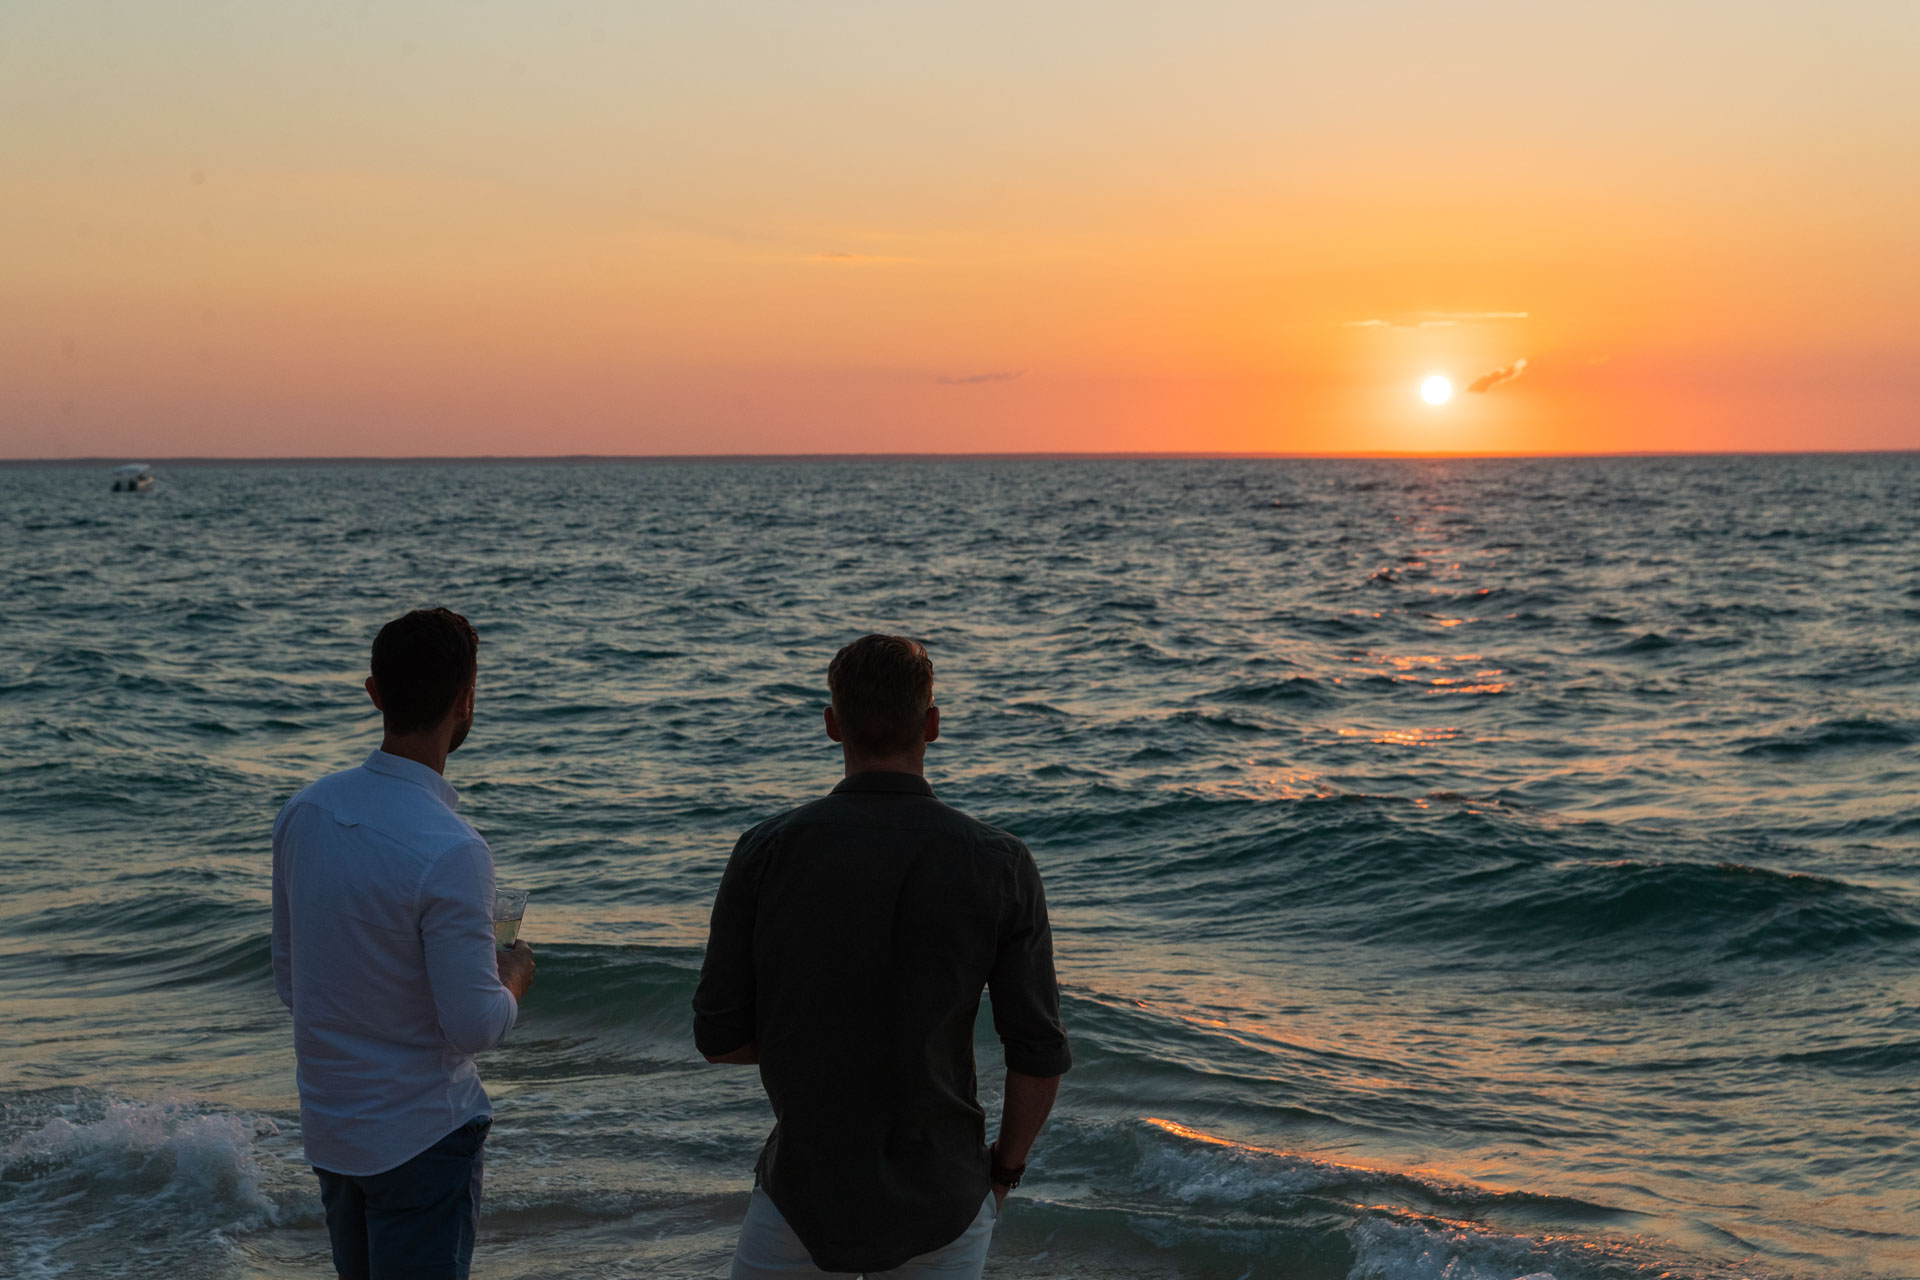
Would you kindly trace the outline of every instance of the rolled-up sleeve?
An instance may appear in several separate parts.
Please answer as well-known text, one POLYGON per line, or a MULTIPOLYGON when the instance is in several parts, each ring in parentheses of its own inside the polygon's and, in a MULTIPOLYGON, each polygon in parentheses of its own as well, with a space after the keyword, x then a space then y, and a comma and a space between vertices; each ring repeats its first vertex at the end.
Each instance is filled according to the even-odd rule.
POLYGON ((517 1018, 517 1001, 499 979, 492 919, 495 870, 486 843, 474 839, 450 849, 433 862, 421 884, 419 922, 429 983, 442 1034, 457 1052, 471 1054, 495 1047, 505 1038, 517 1018))
POLYGON ((1053 959, 1050 927, 1042 882, 1032 856, 1023 846, 1018 851, 995 961, 988 981, 996 1032, 1001 1039, 1007 1068, 1025 1075, 1044 1078, 1065 1074, 1071 1065, 1071 1053, 1059 1010, 1059 994, 1053 959))
POLYGON ((693 1000, 695 1044, 704 1056, 717 1057, 751 1044, 755 1037, 755 985, 753 947, 753 926, 757 908, 759 861, 753 830, 740 838, 724 871, 711 916, 709 938, 700 978, 693 1000))

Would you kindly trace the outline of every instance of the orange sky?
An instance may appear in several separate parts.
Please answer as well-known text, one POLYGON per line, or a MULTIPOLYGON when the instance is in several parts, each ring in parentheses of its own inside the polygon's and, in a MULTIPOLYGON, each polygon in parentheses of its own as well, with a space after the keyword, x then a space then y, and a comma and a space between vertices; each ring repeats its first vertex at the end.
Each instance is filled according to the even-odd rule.
POLYGON ((1589 5, 1212 3, 533 5, 415 0, 405 6, 7 0, 0 21, 0 456, 1059 451, 1495 451, 1920 447, 1920 3, 1589 5), (1418 398, 1420 380, 1437 371, 1463 390, 1437 408, 1418 398), (1524 374, 1482 394, 1463 387, 1524 357, 1524 374))

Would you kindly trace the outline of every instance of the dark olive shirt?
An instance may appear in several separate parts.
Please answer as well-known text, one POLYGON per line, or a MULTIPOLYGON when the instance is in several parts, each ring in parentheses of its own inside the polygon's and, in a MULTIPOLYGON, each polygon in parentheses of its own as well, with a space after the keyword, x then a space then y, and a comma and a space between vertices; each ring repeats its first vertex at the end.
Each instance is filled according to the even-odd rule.
POLYGON ((761 1076, 777 1122, 756 1166, 761 1185, 822 1270, 882 1271, 951 1242, 972 1222, 990 1188, 984 1116, 977 1096, 972 1034, 983 986, 989 990, 1008 1069, 1035 1077, 1058 1076, 1069 1068, 1042 884, 1032 857, 1021 841, 943 804, 919 775, 871 771, 847 778, 828 796, 755 827, 742 836, 727 866, 714 907, 706 957, 694 1002, 696 1045, 714 1057, 757 1042, 761 1076))

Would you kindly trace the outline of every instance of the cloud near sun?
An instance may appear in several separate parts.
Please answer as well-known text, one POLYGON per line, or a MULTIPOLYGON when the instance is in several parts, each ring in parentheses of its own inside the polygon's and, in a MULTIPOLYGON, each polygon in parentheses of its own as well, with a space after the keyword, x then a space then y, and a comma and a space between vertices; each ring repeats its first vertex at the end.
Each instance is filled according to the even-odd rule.
POLYGON ((1510 366, 1495 369, 1482 375, 1471 382, 1466 389, 1470 392, 1485 393, 1502 384, 1518 379, 1528 367, 1527 358, 1519 358, 1510 366))
POLYGON ((974 374, 937 376, 933 380, 941 385, 960 386, 967 386, 1009 382, 1025 377, 1026 369, 992 371, 974 374))
POLYGON ((1529 313, 1525 311, 1487 311, 1483 312, 1424 312, 1390 319, 1374 318, 1343 322, 1344 327, 1357 328, 1402 328, 1451 327, 1466 323, 1477 323, 1529 319, 1529 313))

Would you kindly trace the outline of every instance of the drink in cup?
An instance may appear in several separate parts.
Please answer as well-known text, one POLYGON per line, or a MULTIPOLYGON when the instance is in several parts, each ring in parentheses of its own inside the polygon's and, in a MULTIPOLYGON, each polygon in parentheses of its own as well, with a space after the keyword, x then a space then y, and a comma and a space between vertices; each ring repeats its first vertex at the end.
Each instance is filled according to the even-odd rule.
POLYGON ((497 889, 494 902, 494 932, 497 948, 510 949, 516 941, 529 897, 529 891, 516 889, 497 889))

